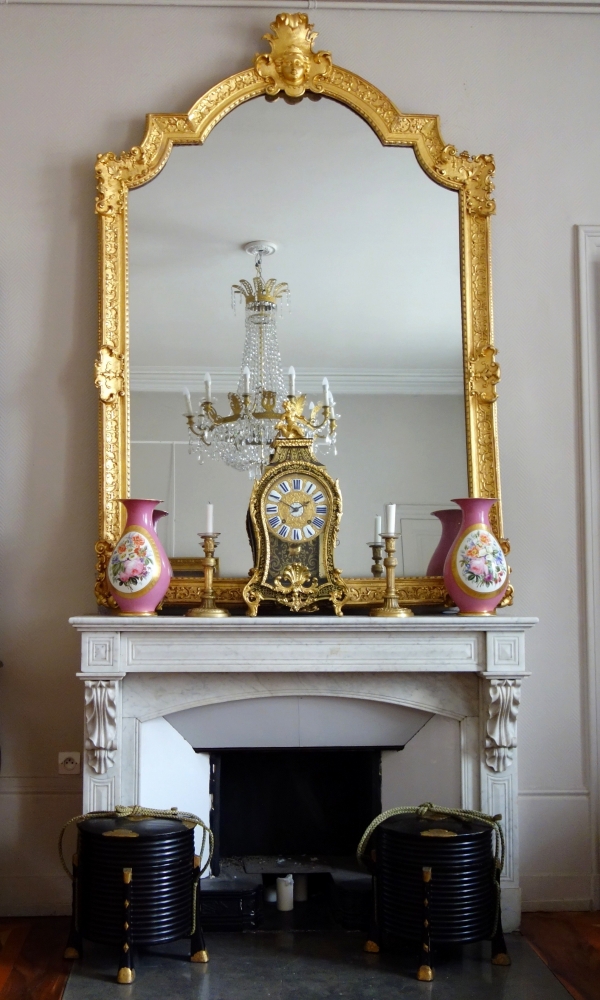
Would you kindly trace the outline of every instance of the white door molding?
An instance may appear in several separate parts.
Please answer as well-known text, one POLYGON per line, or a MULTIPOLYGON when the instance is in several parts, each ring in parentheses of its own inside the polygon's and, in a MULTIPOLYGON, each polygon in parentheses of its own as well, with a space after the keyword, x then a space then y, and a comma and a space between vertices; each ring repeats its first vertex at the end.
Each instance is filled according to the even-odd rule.
POLYGON ((598 728, 600 724, 600 364, 600 226, 582 225, 578 227, 579 329, 579 355, 580 371, 583 516, 583 558, 585 577, 585 619, 584 626, 586 699, 589 707, 586 721, 588 729, 588 755, 587 766, 590 794, 593 908, 600 909, 600 855, 598 843, 600 828, 600 772, 598 728))

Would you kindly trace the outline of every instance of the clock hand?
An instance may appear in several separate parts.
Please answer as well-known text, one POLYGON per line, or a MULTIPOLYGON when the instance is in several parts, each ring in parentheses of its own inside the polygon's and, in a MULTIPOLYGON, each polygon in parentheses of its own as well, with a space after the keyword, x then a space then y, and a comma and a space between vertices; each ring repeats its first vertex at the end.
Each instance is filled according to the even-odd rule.
POLYGON ((300 501, 296 501, 292 504, 287 503, 285 500, 279 501, 291 509, 295 507, 300 507, 303 509, 306 504, 301 503, 300 501))

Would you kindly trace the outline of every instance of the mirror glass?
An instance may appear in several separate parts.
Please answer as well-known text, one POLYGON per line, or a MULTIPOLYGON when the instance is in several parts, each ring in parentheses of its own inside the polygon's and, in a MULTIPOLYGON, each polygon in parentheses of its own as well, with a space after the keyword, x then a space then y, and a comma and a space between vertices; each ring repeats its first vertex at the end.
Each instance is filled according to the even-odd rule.
POLYGON ((369 577, 374 518, 387 502, 397 502, 400 530, 398 576, 423 576, 442 529, 430 511, 451 505, 451 497, 468 495, 462 344, 458 193, 436 185, 421 169, 411 148, 382 146, 372 129, 358 116, 331 99, 303 100, 294 105, 258 98, 241 105, 214 128, 202 146, 175 146, 163 171, 148 185, 131 191, 129 202, 129 304, 131 383, 131 495, 160 498, 171 516, 161 520, 159 530, 169 555, 183 559, 201 556, 197 534, 205 528, 205 502, 214 503, 220 576, 246 576, 252 561, 244 523, 252 482, 248 474, 190 452, 183 389, 189 388, 195 406, 204 394, 204 373, 212 374, 213 401, 222 416, 230 412, 226 393, 237 388, 245 334, 243 307, 231 308, 231 284, 254 277, 254 259, 242 249, 251 240, 276 243, 278 252, 263 260, 263 274, 289 284, 292 301, 276 321, 283 371, 295 365, 297 391, 318 402, 324 376, 328 377, 338 416, 337 449, 317 453, 341 487, 344 506, 336 563, 346 577, 369 577))

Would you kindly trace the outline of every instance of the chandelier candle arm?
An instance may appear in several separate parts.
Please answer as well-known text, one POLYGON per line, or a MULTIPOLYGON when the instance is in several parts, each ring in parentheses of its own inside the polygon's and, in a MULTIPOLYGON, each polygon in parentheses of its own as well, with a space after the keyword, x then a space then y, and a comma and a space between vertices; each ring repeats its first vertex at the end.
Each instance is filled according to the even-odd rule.
POLYGON ((205 374, 205 395, 195 416, 189 398, 187 417, 190 447, 196 451, 201 462, 205 456, 224 461, 229 466, 249 473, 251 477, 260 476, 269 463, 279 421, 286 418, 287 404, 303 425, 305 435, 317 446, 321 444, 328 448, 336 443, 336 423, 333 397, 327 379, 323 379, 323 402, 313 407, 307 420, 303 415, 305 395, 296 395, 296 374, 293 366, 289 367, 287 396, 277 340, 276 316, 279 300, 290 292, 286 283, 264 278, 262 272, 262 258, 275 252, 276 246, 261 240, 245 246, 246 251, 254 255, 256 275, 251 282, 243 279, 232 288, 234 300, 244 301, 246 334, 241 371, 236 391, 228 394, 231 413, 221 417, 212 401, 210 373, 205 374))

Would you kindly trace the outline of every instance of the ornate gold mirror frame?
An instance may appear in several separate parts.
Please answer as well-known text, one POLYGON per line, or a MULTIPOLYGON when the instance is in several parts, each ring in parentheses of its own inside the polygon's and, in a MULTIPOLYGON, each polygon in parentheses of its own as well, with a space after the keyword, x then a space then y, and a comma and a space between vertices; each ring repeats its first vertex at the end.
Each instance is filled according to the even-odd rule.
MULTIPOLYGON (((437 115, 405 115, 374 86, 349 71, 333 65, 330 52, 313 52, 315 34, 306 14, 279 14, 271 24, 272 33, 262 36, 270 43, 271 53, 255 55, 254 66, 219 83, 199 99, 186 114, 149 114, 142 144, 120 155, 99 154, 96 165, 98 195, 95 208, 99 218, 100 330, 95 383, 100 393, 99 527, 96 592, 99 605, 113 606, 106 585, 106 565, 125 523, 118 498, 129 495, 129 396, 127 245, 127 192, 152 180, 164 167, 174 144, 201 145, 219 120, 244 102, 262 95, 276 95, 283 91, 288 99, 300 99, 308 90, 347 105, 369 124, 384 145, 411 146, 423 170, 439 185, 459 192, 461 276, 465 394, 469 495, 500 498, 499 465, 495 405, 500 374, 493 345, 490 246, 490 216, 494 213, 493 188, 494 161, 492 155, 471 156, 442 141, 437 115)), ((397 593, 401 604, 443 605, 447 594, 441 577, 398 578, 397 593)), ((173 580, 164 603, 178 605, 199 603, 203 590, 201 578, 181 577, 173 580)), ((349 579, 350 604, 370 604, 383 600, 384 579, 349 579)), ((216 597, 221 604, 241 605, 245 578, 215 579, 216 597)), ((492 526, 507 553, 509 544, 503 538, 500 502, 493 508, 492 526)))

